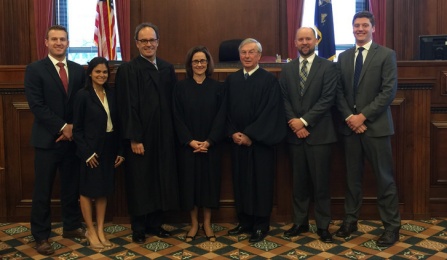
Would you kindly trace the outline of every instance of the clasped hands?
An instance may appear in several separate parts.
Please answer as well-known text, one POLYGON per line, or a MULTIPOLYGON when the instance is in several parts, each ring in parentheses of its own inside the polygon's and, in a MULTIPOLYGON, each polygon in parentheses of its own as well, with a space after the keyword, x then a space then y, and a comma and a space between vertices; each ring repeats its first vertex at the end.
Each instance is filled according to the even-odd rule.
MULTIPOLYGON (((91 168, 95 168, 99 166, 99 160, 98 162, 99 157, 95 152, 94 155, 85 163, 91 168)), ((114 165, 115 168, 122 164, 123 160, 124 162, 124 157, 120 156, 117 156, 115 160, 114 165)))
POLYGON ((364 122, 366 119, 366 117, 361 113, 356 115, 351 115, 345 120, 347 124, 351 130, 358 134, 364 133, 367 129, 366 124, 365 126, 364 122))
POLYGON ((203 141, 192 140, 189 144, 189 146, 193 149, 193 153, 197 153, 199 152, 203 153, 207 153, 210 145, 208 141, 203 141))
POLYGON ((298 138, 303 139, 301 138, 306 138, 310 134, 305 127, 305 126, 302 120, 298 118, 293 118, 288 121, 288 124, 291 130, 296 134, 298 138))
POLYGON ((252 142, 252 140, 246 135, 240 132, 236 132, 238 133, 234 133, 232 136, 233 141, 235 144, 247 146, 251 146, 252 142))
POLYGON ((55 141, 56 143, 60 141, 72 141, 73 136, 72 135, 73 124, 66 124, 64 128, 61 130, 60 135, 55 141))

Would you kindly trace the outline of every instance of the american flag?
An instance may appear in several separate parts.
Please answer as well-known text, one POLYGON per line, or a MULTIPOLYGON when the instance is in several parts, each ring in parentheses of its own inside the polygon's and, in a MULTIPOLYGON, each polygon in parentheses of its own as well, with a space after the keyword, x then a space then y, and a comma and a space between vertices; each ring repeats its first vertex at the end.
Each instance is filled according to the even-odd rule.
POLYGON ((113 0, 98 0, 96 8, 96 12, 94 40, 95 43, 98 48, 98 55, 105 58, 109 60, 115 60, 117 55, 116 52, 116 34, 114 13, 113 0))

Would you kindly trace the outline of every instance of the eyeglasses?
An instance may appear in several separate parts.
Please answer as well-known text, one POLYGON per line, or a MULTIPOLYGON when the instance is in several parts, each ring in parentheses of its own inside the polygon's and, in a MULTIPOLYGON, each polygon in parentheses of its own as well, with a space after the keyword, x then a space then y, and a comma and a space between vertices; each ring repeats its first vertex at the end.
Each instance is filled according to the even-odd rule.
POLYGON ((252 50, 248 51, 240 51, 240 55, 243 56, 247 55, 248 54, 250 56, 254 56, 252 55, 256 54, 260 52, 255 50, 252 50))
POLYGON ((192 65, 196 65, 195 66, 199 64, 199 63, 203 65, 205 65, 209 62, 207 60, 203 59, 199 60, 194 60, 192 61, 192 65))
POLYGON ((138 40, 137 38, 137 41, 143 44, 147 44, 150 43, 152 45, 156 44, 156 42, 157 44, 159 39, 148 39, 150 40, 144 39, 142 39, 138 40))

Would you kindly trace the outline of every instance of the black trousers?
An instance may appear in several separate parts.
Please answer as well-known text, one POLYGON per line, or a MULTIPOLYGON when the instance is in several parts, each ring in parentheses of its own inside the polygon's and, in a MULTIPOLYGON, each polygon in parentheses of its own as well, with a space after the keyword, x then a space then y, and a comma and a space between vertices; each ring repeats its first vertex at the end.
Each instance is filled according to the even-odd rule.
POLYGON ((63 230, 70 231, 82 227, 81 221, 82 217, 79 202, 79 180, 80 162, 78 158, 75 154, 75 142, 61 141, 55 149, 45 149, 35 148, 35 177, 31 216, 31 232, 35 240, 38 241, 49 238, 51 231, 51 198, 53 185, 57 172, 59 172, 61 190, 60 194, 62 213, 63 230))
POLYGON ((270 216, 259 216, 249 215, 245 213, 238 213, 239 225, 240 225, 247 228, 252 229, 252 231, 261 230, 264 232, 269 231, 270 227, 270 216))
POLYGON ((131 228, 134 233, 149 233, 150 230, 157 229, 162 225, 163 212, 161 210, 157 210, 159 211, 152 212, 145 215, 135 216, 131 216, 131 228))

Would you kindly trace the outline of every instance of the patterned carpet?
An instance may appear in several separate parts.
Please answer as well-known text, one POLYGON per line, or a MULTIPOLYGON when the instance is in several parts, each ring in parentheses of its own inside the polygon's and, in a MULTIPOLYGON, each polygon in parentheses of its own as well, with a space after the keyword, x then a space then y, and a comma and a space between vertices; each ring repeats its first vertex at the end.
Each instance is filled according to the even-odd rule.
MULTIPOLYGON (((109 239, 113 242, 115 246, 98 251, 87 247, 85 242, 78 239, 65 239, 61 236, 62 228, 60 223, 53 223, 52 236, 50 240, 57 253, 50 257, 39 255, 34 248, 35 244, 31 235, 29 223, 0 223, 0 259, 447 259, 447 219, 440 218, 436 219, 416 221, 402 221, 400 236, 400 241, 390 248, 378 248, 374 242, 382 232, 381 223, 377 221, 359 221, 359 230, 350 237, 345 239, 334 237, 334 243, 328 244, 320 242, 315 232, 316 226, 311 222, 311 231, 300 236, 289 239, 282 236, 284 231, 291 227, 291 224, 277 223, 272 224, 270 233, 264 241, 252 244, 248 243, 248 235, 234 236, 228 236, 227 231, 236 225, 225 223, 214 224, 213 228, 217 237, 216 243, 207 241, 202 230, 197 239, 188 244, 184 240, 185 233, 190 227, 186 224, 164 225, 164 228, 172 232, 172 237, 163 240, 157 237, 148 237, 146 243, 142 245, 132 243, 130 225, 107 224, 105 230, 109 239)), ((330 232, 335 232, 342 221, 334 221, 330 227, 330 232)))

